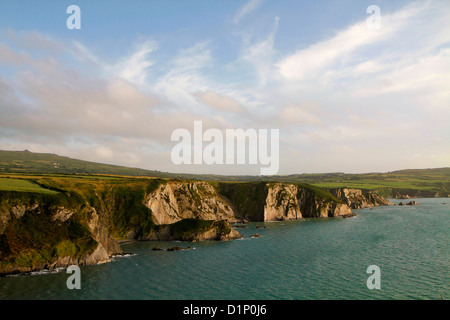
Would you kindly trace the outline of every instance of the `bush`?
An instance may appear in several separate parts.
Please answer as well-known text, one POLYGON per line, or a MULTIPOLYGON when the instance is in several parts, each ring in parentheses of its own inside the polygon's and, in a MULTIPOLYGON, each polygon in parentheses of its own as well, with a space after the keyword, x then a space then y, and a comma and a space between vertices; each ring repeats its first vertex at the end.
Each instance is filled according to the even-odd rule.
POLYGON ((65 257, 69 256, 71 257, 75 257, 78 251, 76 245, 72 242, 69 240, 62 240, 56 247, 56 251, 58 256, 61 257, 65 257))
POLYGON ((16 263, 19 267, 32 268, 36 267, 41 266, 46 263, 46 261, 44 257, 38 252, 34 250, 30 250, 23 252, 17 257, 15 261, 16 263))

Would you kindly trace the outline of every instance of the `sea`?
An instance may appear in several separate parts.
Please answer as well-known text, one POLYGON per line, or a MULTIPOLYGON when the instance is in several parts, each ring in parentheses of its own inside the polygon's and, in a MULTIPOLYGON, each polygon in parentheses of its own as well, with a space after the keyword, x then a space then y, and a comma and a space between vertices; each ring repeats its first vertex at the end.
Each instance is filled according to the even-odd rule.
POLYGON ((52 272, 44 271, 25 275, 0 277, 0 299, 68 299, 185 300, 308 300, 312 299, 341 300, 430 299, 434 300, 449 299, 450 229, 450 199, 444 198, 422 199, 407 199, 419 202, 417 206, 384 206, 367 209, 353 210, 358 216, 347 218, 310 219, 288 221, 251 223, 239 230, 244 239, 225 242, 209 241, 194 243, 145 241, 122 244, 122 249, 130 254, 120 257, 114 257, 110 263, 80 267, 80 289, 69 289, 67 283, 71 274, 64 268, 52 272), (193 245, 194 249, 179 251, 153 251, 154 246, 165 249, 175 246, 185 247, 193 245), (257 233, 262 237, 250 237, 257 233))

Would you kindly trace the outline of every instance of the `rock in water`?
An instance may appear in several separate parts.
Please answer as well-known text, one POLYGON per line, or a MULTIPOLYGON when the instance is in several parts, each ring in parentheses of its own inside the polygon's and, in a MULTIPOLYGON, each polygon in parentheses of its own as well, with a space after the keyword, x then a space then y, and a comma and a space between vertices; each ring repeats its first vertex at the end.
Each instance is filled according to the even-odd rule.
POLYGON ((174 247, 168 248, 167 251, 181 251, 184 249, 178 246, 176 246, 174 247))

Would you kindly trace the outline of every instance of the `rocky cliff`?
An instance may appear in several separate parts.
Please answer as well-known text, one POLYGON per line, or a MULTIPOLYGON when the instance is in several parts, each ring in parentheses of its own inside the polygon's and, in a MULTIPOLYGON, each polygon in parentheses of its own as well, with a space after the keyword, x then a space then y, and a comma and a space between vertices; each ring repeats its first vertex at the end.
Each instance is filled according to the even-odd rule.
POLYGON ((152 212, 153 222, 158 225, 172 224, 183 219, 224 220, 231 222, 243 219, 251 221, 262 221, 293 220, 306 218, 346 216, 353 214, 347 204, 325 191, 311 186, 299 184, 273 183, 222 183, 214 186, 206 182, 168 182, 161 185, 146 197, 145 204, 152 212))
POLYGON ((85 203, 81 206, 75 205, 80 199, 70 202, 66 202, 47 196, 32 195, 28 197, 20 195, 1 193, 0 226, 0 274, 24 272, 68 266, 73 264, 84 265, 109 262, 112 255, 121 254, 122 250, 115 240, 109 235, 107 216, 104 212, 99 212, 94 208, 85 203))
POLYGON ((188 241, 217 240, 224 241, 239 238, 240 234, 230 226, 229 222, 235 221, 234 212, 226 201, 210 184, 203 182, 188 182, 153 180, 144 180, 139 183, 94 185, 70 186, 70 192, 58 185, 59 194, 53 195, 13 192, 0 192, 0 274, 4 274, 56 268, 74 264, 84 265, 108 262, 112 256, 123 253, 117 240, 175 240, 188 241))
POLYGON ((349 216, 353 215, 349 206, 329 193, 319 188, 304 184, 274 183, 261 183, 224 183, 219 185, 219 191, 229 200, 236 212, 235 217, 244 218, 250 221, 262 221, 293 220, 305 218, 319 218, 345 216, 349 216))
POLYGON ((275 183, 269 186, 266 201, 264 208, 264 221, 285 220, 292 220, 304 218, 321 218, 343 216, 348 216, 352 215, 351 209, 346 204, 339 201, 326 194, 323 196, 311 189, 300 185, 275 183))
POLYGON ((210 184, 205 182, 174 182, 162 183, 156 190, 148 194, 145 200, 145 205, 151 210, 153 222, 157 225, 174 223, 184 219, 221 220, 235 221, 235 213, 228 202, 220 196, 210 184))
POLYGON ((393 205, 395 204, 376 193, 371 191, 364 191, 360 189, 339 188, 337 189, 329 189, 330 193, 353 209, 369 208, 371 207, 385 205, 393 205))
POLYGON ((156 240, 173 241, 232 240, 240 237, 239 233, 229 224, 244 219, 250 221, 269 221, 352 216, 351 208, 391 204, 378 195, 354 189, 337 189, 328 191, 306 184, 252 182, 248 183, 211 183, 199 181, 175 181, 152 179, 120 179, 109 181, 62 179, 57 178, 44 181, 58 194, 44 194, 0 191, 0 274, 38 270, 75 264, 83 265, 108 262, 112 255, 123 253, 117 240, 156 240))

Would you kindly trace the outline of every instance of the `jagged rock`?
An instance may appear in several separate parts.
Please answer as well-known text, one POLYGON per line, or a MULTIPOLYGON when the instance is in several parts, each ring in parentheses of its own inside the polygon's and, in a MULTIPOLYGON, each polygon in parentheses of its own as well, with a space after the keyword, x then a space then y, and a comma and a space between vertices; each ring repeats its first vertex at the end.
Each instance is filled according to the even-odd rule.
POLYGON ((369 192, 364 192, 360 189, 340 188, 335 189, 329 189, 330 193, 334 195, 338 199, 344 202, 353 209, 357 209, 368 208, 376 206, 385 205, 393 205, 395 204, 374 192, 368 191, 369 192))
POLYGON ((64 207, 60 206, 52 217, 52 219, 53 221, 58 220, 62 222, 64 222, 68 220, 74 213, 75 215, 75 211, 68 209, 67 209, 64 207))
POLYGON ((273 185, 269 185, 268 192, 266 199, 266 204, 264 207, 264 221, 280 221, 288 219, 289 220, 299 219, 303 218, 298 201, 297 195, 299 191, 297 186, 292 184, 287 184, 277 183, 273 185))
POLYGON ((419 203, 415 201, 411 201, 405 204, 408 205, 410 206, 419 204, 419 203))
POLYGON ((78 264, 88 265, 93 264, 100 264, 108 262, 110 262, 110 256, 104 246, 100 243, 99 243, 97 247, 93 253, 85 258, 83 262, 78 264))
POLYGON ((244 229, 248 228, 247 227, 247 225, 233 225, 235 224, 231 225, 233 228, 244 229))
POLYGON ((181 251, 184 249, 178 246, 176 246, 174 247, 168 248, 167 251, 181 251))
POLYGON ((162 251, 163 249, 158 247, 154 247, 150 250, 155 251, 162 251))
POLYGON ((113 238, 108 229, 110 225, 106 212, 98 213, 94 207, 90 207, 90 213, 91 219, 89 223, 89 227, 93 235, 95 240, 105 249, 107 254, 110 256, 118 254, 122 254, 123 252, 117 241, 113 238))
POLYGON ((16 219, 20 219, 25 213, 29 211, 33 211, 38 208, 39 205, 35 203, 36 204, 21 204, 14 206, 11 208, 11 212, 15 217, 16 219))
POLYGON ((258 234, 253 234, 255 235, 252 235, 248 238, 258 238, 262 237, 262 236, 258 234))
POLYGON ((145 204, 152 212, 152 219, 154 223, 158 225, 171 224, 184 219, 220 220, 236 221, 235 213, 229 203, 221 197, 211 185, 205 182, 168 182, 161 185, 146 197, 145 204))
POLYGON ((404 206, 405 204, 402 202, 401 201, 398 205, 400 206, 404 206))
MULTIPOLYGON (((147 240, 168 241, 185 241, 194 242, 208 240, 212 240, 227 241, 242 238, 238 231, 234 230, 228 222, 224 220, 218 221, 213 221, 209 227, 196 228, 195 225, 196 219, 190 219, 194 226, 191 230, 187 230, 182 232, 178 232, 179 227, 177 223, 163 226, 161 226, 147 237, 147 240)), ((180 223, 185 221, 181 221, 180 223)))
POLYGON ((275 183, 273 184, 268 184, 266 202, 264 208, 264 221, 274 221, 295 220, 304 218, 333 217, 348 215, 352 214, 350 207, 346 204, 337 200, 333 200, 331 193, 328 198, 320 196, 313 190, 294 184, 275 183))

